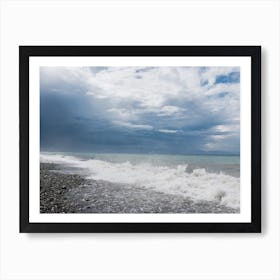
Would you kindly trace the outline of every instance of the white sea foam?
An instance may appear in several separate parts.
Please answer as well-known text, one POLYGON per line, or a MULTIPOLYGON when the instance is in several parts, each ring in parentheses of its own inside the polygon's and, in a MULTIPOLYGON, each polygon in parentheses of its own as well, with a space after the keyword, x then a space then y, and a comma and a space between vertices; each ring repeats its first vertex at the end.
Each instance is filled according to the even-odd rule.
POLYGON ((187 164, 172 167, 164 166, 155 166, 148 163, 131 164, 129 161, 121 163, 114 163, 102 160, 94 159, 84 160, 71 156, 54 155, 46 154, 41 154, 41 162, 51 162, 62 163, 81 168, 86 169, 90 179, 110 181, 108 182, 130 184, 140 186, 171 194, 178 194, 192 199, 196 201, 202 200, 218 202, 223 205, 238 209, 240 204, 240 179, 238 178, 223 174, 209 173, 204 168, 198 169, 194 169, 191 174, 186 172, 187 164))

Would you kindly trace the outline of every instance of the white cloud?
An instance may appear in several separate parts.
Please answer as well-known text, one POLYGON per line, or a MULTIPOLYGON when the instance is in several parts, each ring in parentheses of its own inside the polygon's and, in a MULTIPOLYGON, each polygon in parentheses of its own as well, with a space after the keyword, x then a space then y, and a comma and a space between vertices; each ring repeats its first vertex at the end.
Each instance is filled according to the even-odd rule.
POLYGON ((229 125, 218 125, 214 126, 212 130, 215 132, 223 132, 221 133, 228 132, 238 132, 239 130, 239 124, 231 124, 229 125))
POLYGON ((124 120, 129 119, 131 120, 136 119, 135 114, 134 116, 134 112, 131 111, 126 109, 120 108, 111 108, 106 111, 110 114, 114 114, 117 119, 121 119, 124 120))
POLYGON ((86 95, 93 96, 97 99, 106 99, 109 97, 107 96, 99 93, 95 93, 88 91, 87 90, 86 95))
POLYGON ((209 142, 211 143, 206 143, 202 148, 202 150, 207 151, 214 151, 219 150, 219 146, 220 147, 217 142, 209 142))
POLYGON ((219 140, 217 141, 222 140, 232 137, 232 135, 211 135, 210 138, 214 140, 219 140))
POLYGON ((236 124, 221 125, 217 125, 208 130, 207 134, 206 135, 206 143, 202 146, 202 150, 209 152, 213 151, 221 151, 225 152, 232 151, 236 151, 238 147, 236 145, 236 139, 239 139, 240 133, 240 127, 239 123, 234 123, 236 124))
POLYGON ((173 134, 178 132, 178 130, 163 129, 161 129, 157 131, 160 131, 158 132, 164 133, 168 133, 173 134))
POLYGON ((129 122, 115 121, 112 122, 115 124, 115 125, 125 127, 131 129, 148 130, 152 130, 153 128, 154 127, 150 125, 140 124, 133 124, 129 122))
POLYGON ((158 115, 161 116, 170 116, 176 114, 181 113, 185 111, 183 108, 180 108, 176 106, 163 106, 159 111, 158 115))
POLYGON ((211 135, 211 134, 207 136, 207 142, 202 146, 202 150, 210 152, 213 151, 222 151, 226 152, 231 151, 236 151, 238 147, 236 145, 236 139, 239 139, 239 131, 237 131, 237 127, 233 128, 220 126, 221 127, 220 132, 225 134, 217 134, 211 135))

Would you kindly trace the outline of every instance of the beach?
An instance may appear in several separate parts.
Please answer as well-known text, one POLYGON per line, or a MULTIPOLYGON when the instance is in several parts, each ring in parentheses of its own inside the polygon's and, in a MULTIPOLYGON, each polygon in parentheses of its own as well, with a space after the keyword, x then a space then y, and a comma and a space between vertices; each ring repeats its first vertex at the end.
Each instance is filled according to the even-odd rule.
POLYGON ((84 174, 75 171, 75 168, 67 169, 63 164, 53 163, 40 163, 40 212, 43 213, 238 213, 239 210, 222 205, 218 202, 206 201, 196 201, 180 195, 174 194, 170 194, 147 188, 144 186, 136 186, 131 184, 115 183, 103 180, 96 180, 87 178, 84 174))

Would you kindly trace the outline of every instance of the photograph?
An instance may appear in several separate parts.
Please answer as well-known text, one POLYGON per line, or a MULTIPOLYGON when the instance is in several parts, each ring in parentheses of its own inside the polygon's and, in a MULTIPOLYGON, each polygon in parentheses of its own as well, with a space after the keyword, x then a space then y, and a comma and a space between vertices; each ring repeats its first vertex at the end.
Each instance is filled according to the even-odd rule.
POLYGON ((257 46, 19 46, 20 88, 20 232, 259 232, 261 207, 260 178, 261 159, 260 70, 261 48, 257 46))
POLYGON ((40 67, 40 213, 240 213, 240 67, 136 67, 65 67, 40 67))

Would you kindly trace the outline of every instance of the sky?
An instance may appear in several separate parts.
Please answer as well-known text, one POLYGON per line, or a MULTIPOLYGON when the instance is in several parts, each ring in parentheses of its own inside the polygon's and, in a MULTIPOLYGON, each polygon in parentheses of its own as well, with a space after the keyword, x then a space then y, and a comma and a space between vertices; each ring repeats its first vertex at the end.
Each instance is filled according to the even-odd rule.
POLYGON ((240 67, 40 67, 40 128, 41 150, 48 151, 130 153, 181 154, 239 154, 240 146, 240 67))

